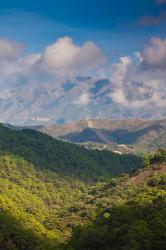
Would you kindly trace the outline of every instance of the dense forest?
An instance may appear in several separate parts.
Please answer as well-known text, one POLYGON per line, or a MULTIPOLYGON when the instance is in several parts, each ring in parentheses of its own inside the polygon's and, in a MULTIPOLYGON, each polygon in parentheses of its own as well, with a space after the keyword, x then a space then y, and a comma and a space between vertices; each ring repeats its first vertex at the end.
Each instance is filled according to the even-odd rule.
POLYGON ((166 173, 157 173, 157 170, 141 184, 137 185, 128 179, 127 185, 122 182, 116 185, 111 188, 107 186, 103 186, 103 190, 97 190, 95 198, 101 202, 103 200, 102 208, 99 212, 96 218, 85 225, 77 227, 74 231, 68 246, 66 249, 78 250, 113 250, 138 250, 136 249, 143 250, 162 250, 166 249, 166 173))
POLYGON ((8 152, 22 157, 29 162, 33 163, 36 168, 40 168, 49 169, 63 175, 76 177, 77 178, 91 181, 99 179, 105 175, 110 176, 116 176, 122 173, 129 173, 139 168, 142 164, 141 158, 130 154, 128 155, 121 155, 108 151, 88 150, 85 149, 80 146, 54 139, 50 136, 44 134, 30 129, 18 130, 10 129, 0 124, 0 152, 8 152))
POLYGON ((115 249, 134 250, 165 249, 166 241, 166 168, 165 164, 166 158, 166 153, 165 149, 160 149, 154 154, 143 155, 139 157, 128 155, 119 155, 109 152, 89 151, 72 144, 59 141, 43 134, 30 130, 17 131, 1 126, 0 131, 0 242, 0 249, 9 250, 105 250, 115 249), (142 165, 143 169, 136 170, 142 165))

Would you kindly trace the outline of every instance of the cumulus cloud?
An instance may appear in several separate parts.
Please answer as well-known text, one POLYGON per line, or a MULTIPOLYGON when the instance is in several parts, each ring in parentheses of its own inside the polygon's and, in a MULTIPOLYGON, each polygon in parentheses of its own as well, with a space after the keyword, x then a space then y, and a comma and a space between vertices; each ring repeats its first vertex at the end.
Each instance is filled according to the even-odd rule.
MULTIPOLYGON (((59 39, 54 43, 46 47, 43 53, 36 53, 24 56, 22 54, 23 45, 18 43, 2 39, 0 41, 0 87, 9 99, 9 94, 3 90, 9 87, 24 85, 23 86, 28 84, 32 88, 37 86, 37 89, 42 84, 48 88, 51 86, 56 86, 57 93, 64 91, 62 86, 67 80, 71 80, 78 76, 90 76, 92 72, 101 71, 104 65, 105 59, 100 49, 93 42, 86 42, 81 46, 76 45, 70 37, 64 37, 59 39)), ((113 102, 125 108, 134 110, 148 108, 164 108, 166 105, 166 39, 164 39, 153 37, 144 48, 143 51, 135 52, 135 59, 128 56, 122 57, 120 58, 119 62, 115 63, 110 66, 110 77, 111 87, 109 95, 113 102)), ((86 87, 86 92, 82 92, 71 104, 84 106, 92 104, 92 97, 89 90, 91 86, 90 85, 86 87)))
POLYGON ((23 49, 23 44, 15 42, 12 42, 7 39, 0 39, 0 61, 5 61, 17 59, 20 55, 23 49))
POLYGON ((110 69, 110 71, 111 75, 110 80, 112 84, 113 91, 110 95, 110 96, 115 103, 118 103, 124 105, 128 105, 128 103, 127 99, 125 95, 125 91, 127 78, 128 68, 132 65, 132 61, 130 57, 121 57, 119 62, 112 65, 110 69))
POLYGON ((123 82, 125 79, 127 71, 129 66, 132 62, 131 58, 129 57, 121 57, 120 60, 120 62, 112 65, 111 68, 111 77, 110 79, 114 86, 114 87, 118 88, 123 86, 123 82))
POLYGON ((55 42, 55 43, 47 47, 44 52, 43 57, 43 64, 45 69, 51 73, 63 77, 70 77, 75 76, 80 74, 84 74, 84 72, 90 70, 99 65, 102 65, 105 61, 105 59, 101 51, 95 44, 91 42, 87 42, 82 46, 78 46, 74 44, 72 39, 68 37, 64 37, 59 39, 55 42))
POLYGON ((149 43, 145 48, 144 52, 142 53, 142 57, 143 59, 142 64, 153 67, 158 68, 162 68, 160 69, 166 68, 166 39, 162 39, 155 37, 156 38, 152 38, 149 43))
POLYGON ((136 52, 135 55, 137 59, 137 63, 135 63, 128 57, 124 57, 120 58, 120 62, 115 64, 111 66, 110 73, 110 80, 112 84, 112 90, 110 96, 114 102, 119 104, 130 109, 151 108, 157 107, 161 108, 166 106, 166 44, 166 40, 158 38, 152 38, 146 46, 142 52, 136 52))
POLYGON ((21 53, 23 48, 22 44, 3 39, 0 40, 0 81, 0 85, 8 84, 11 85, 34 83, 40 84, 43 82, 47 82, 51 81, 57 84, 61 84, 67 80, 73 79, 77 76, 90 75, 92 70, 96 69, 102 65, 105 61, 105 58, 100 49, 92 42, 86 42, 81 46, 75 45, 72 39, 67 37, 60 38, 54 43, 46 47, 43 53, 36 53, 25 56, 22 56, 21 53))

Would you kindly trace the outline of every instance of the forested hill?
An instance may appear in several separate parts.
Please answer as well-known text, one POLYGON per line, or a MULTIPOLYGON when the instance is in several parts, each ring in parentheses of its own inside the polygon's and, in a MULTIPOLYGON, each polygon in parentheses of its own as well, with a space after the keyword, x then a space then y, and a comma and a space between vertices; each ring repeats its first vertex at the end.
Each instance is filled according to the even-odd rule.
POLYGON ((100 177, 105 175, 110 176, 116 176, 122 173, 128 173, 137 169, 142 166, 142 160, 134 155, 119 155, 109 151, 87 150, 79 146, 75 145, 71 143, 64 142, 53 138, 40 132, 29 129, 25 129, 18 131, 6 127, 0 124, 0 151, 4 153, 8 152, 22 157, 29 162, 34 164, 35 168, 43 168, 47 169, 52 170, 60 174, 74 177, 83 179, 87 181, 96 180, 100 177))
POLYGON ((83 182, 70 177, 61 176, 54 171, 37 169, 33 164, 27 161, 22 157, 6 153, 0 154, 0 249, 5 250, 102 250, 121 250, 119 249, 134 250, 165 250, 166 240, 166 165, 162 162, 166 160, 166 151, 160 151, 150 160, 159 163, 155 168, 149 167, 139 171, 130 178, 125 175, 89 185, 83 182))
POLYGON ((122 180, 114 179, 108 184, 104 184, 97 189, 93 198, 96 204, 100 204, 102 208, 96 218, 91 220, 87 225, 81 226, 75 230, 67 248, 65 249, 80 250, 122 250, 120 249, 129 250, 166 250, 166 165, 157 165, 139 172, 131 178, 127 178, 122 180))
POLYGON ((165 149, 159 149, 157 153, 144 156, 144 168, 138 171, 137 167, 142 166, 142 160, 132 155, 120 155, 105 151, 91 151, 70 143, 63 142, 36 131, 27 129, 20 131, 13 130, 1 125, 0 130, 0 249, 5 250, 108 250, 131 250, 165 250, 166 240, 166 173, 166 153, 165 149), (137 174, 116 176, 122 173, 132 172, 137 170, 137 174))

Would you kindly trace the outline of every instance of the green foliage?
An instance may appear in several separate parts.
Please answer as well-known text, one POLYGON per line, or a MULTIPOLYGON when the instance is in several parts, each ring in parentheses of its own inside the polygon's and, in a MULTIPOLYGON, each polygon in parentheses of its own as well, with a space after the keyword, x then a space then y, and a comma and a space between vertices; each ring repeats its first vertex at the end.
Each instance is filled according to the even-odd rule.
MULTIPOLYGON (((67 214, 68 209, 79 197, 81 188, 85 189, 80 182, 75 181, 75 184, 72 184, 72 180, 64 179, 56 174, 45 170, 36 170, 32 164, 15 155, 1 155, 0 158, 0 232, 1 238, 0 245, 4 249, 60 249, 56 247, 70 232, 66 225, 72 220, 72 214, 65 217, 67 221, 63 221, 62 214, 67 214), (78 188, 78 192, 74 189, 73 191, 73 185, 78 188), (63 230, 63 238, 61 235, 63 230), (69 194, 66 193, 68 189, 69 194)), ((81 222, 81 217, 78 216, 77 223, 81 222)))
POLYGON ((156 152, 151 160, 151 163, 161 163, 166 162, 166 150, 162 148, 159 148, 157 152, 156 152))
MULTIPOLYGON (((165 173, 158 173, 156 172, 144 183, 138 186, 136 184, 132 183, 125 184, 125 190, 122 182, 113 190, 106 190, 102 189, 102 195, 106 194, 109 199, 109 203, 104 205, 102 209, 99 213, 96 219, 91 221, 88 225, 77 227, 74 232, 70 240, 66 249, 81 250, 110 250, 108 249, 117 250, 159 250, 165 250, 166 240, 166 190, 165 173)), ((102 203, 101 192, 100 188, 100 201, 96 200, 96 205, 99 205, 98 202, 102 203)))
POLYGON ((159 148, 156 152, 152 154, 153 153, 144 153, 140 155, 142 157, 143 161, 143 166, 146 167, 150 166, 152 164, 158 164, 166 162, 166 150, 163 148, 159 148))
POLYGON ((63 176, 49 170, 40 169, 36 169, 33 164, 16 155, 2 154, 0 157, 0 246, 4 249, 44 249, 56 250, 65 249, 85 249, 94 250, 122 249, 155 249, 164 249, 166 240, 166 226, 166 180, 165 173, 160 173, 156 172, 147 179, 145 183, 138 185, 131 183, 129 177, 125 175, 119 178, 115 178, 92 185, 88 185, 82 182, 72 178, 63 176), (71 240, 68 242, 69 236, 71 240))
POLYGON ((145 168, 150 166, 151 164, 151 160, 153 156, 149 153, 145 152, 147 153, 142 153, 141 156, 143 160, 143 167, 145 167, 145 168))
POLYGON ((158 174, 159 173, 154 173, 153 176, 150 177, 148 181, 148 184, 153 187, 157 187, 160 186, 164 188, 165 186, 166 188, 166 173, 158 174))
POLYGON ((65 250, 88 250, 132 249, 149 250, 165 249, 166 239, 166 174, 157 171, 152 175, 146 179, 145 183, 139 184, 133 183, 128 175, 121 173, 131 172, 138 168, 141 163, 140 158, 130 155, 119 155, 108 152, 88 151, 72 144, 59 141, 47 136, 32 130, 17 131, 13 131, 1 126, 0 129, 0 160, 0 249, 15 250, 65 250), (115 174, 113 179, 108 177, 115 174), (100 182, 94 182, 97 178, 100 182), (120 178, 115 176, 121 174, 120 178))
POLYGON ((7 152, 21 156, 28 161, 34 164, 35 168, 45 168, 67 176, 71 176, 87 181, 96 181, 100 177, 104 175, 111 176, 116 176, 122 173, 134 171, 142 165, 142 161, 139 157, 132 155, 119 155, 109 151, 87 150, 79 146, 69 143, 57 140, 49 136, 37 131, 26 129, 20 131, 12 130, 0 124, 0 152, 7 152))

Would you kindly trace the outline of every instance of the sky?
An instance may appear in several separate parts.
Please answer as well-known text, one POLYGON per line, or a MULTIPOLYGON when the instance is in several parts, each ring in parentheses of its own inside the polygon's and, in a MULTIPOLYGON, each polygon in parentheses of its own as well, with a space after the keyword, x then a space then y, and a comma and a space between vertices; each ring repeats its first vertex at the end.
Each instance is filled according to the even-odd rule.
POLYGON ((48 44, 52 43, 60 37, 67 36, 72 37, 77 44, 81 44, 88 40, 92 41, 102 49, 110 61, 115 61, 119 56, 130 55, 135 51, 140 49, 148 39, 154 36, 165 37, 166 11, 164 0, 80 0, 31 0, 27 1, 17 0, 6 0, 4 1, 0 1, 0 36, 13 40, 19 41, 25 44, 27 53, 30 52, 42 51, 48 44))
MULTIPOLYGON (((6 90, 27 86, 32 89, 36 86, 39 90, 43 85, 50 89, 51 85, 62 91, 64 84, 69 81, 73 81, 79 76, 83 77, 91 76, 97 79, 108 78, 111 84, 111 89, 107 96, 116 104, 128 109, 140 110, 146 107, 147 109, 151 108, 157 112, 164 112, 166 105, 166 6, 166 0, 50 0, 30 0, 26 1, 20 0, 6 0, 0 2, 0 87, 1 93, 0 97, 4 100, 4 106, 6 107, 12 97, 6 90)), ((89 92, 84 92, 75 102, 76 105, 89 105, 93 100, 89 92)))

